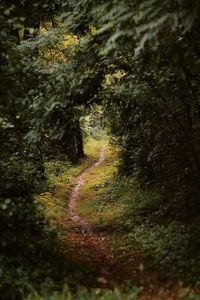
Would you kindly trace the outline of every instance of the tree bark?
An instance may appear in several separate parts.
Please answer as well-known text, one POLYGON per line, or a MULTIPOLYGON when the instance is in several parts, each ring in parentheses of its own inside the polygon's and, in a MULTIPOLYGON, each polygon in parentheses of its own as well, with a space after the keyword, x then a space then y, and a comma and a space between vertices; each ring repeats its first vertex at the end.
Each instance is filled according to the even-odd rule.
POLYGON ((77 151, 77 155, 78 159, 86 157, 85 156, 83 148, 83 137, 80 124, 80 123, 79 119, 77 123, 76 133, 76 137, 77 151))

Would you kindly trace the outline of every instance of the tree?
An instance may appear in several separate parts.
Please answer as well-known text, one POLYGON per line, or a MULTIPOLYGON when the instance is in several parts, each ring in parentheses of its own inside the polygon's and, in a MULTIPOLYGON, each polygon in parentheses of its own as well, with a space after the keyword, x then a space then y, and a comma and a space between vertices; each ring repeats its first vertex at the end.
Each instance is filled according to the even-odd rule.
MULTIPOLYGON (((198 85, 199 71, 199 38, 198 34, 200 7, 198 1, 177 1, 172 4, 169 0, 164 2, 147 0, 141 1, 117 1, 113 2, 105 1, 93 4, 91 8, 81 13, 78 8, 72 7, 72 15, 77 15, 72 19, 69 15, 70 28, 75 31, 81 27, 80 21, 84 20, 82 25, 85 29, 85 23, 87 19, 87 26, 95 28, 85 48, 85 55, 88 66, 91 59, 95 56, 96 62, 93 69, 94 74, 101 71, 104 76, 110 76, 114 79, 111 84, 103 87, 96 93, 96 99, 101 99, 106 107, 105 112, 108 118, 112 133, 122 148, 122 170, 127 174, 136 174, 141 186, 155 186, 167 201, 176 199, 184 211, 189 211, 191 215, 199 214, 199 179, 200 146, 199 133, 199 89, 198 85), (122 77, 114 78, 116 73, 121 73, 122 77)), ((84 1, 79 0, 78 5, 79 9, 84 1)))

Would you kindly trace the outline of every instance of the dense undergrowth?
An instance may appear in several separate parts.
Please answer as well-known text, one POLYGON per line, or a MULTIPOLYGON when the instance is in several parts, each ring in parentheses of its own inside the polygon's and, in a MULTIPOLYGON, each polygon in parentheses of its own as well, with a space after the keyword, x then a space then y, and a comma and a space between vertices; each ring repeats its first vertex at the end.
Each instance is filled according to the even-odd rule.
MULTIPOLYGON (((65 214, 65 201, 73 184, 74 177, 96 158, 98 147, 90 152, 91 159, 84 160, 83 142, 84 130, 88 124, 83 122, 91 112, 92 107, 98 106, 94 111, 90 134, 98 136, 102 128, 107 128, 113 141, 121 150, 120 176, 115 174, 115 155, 108 151, 105 163, 92 173, 93 179, 89 177, 81 192, 82 201, 78 207, 79 213, 99 231, 104 232, 113 248, 129 250, 140 249, 151 267, 158 271, 162 279, 177 280, 195 287, 199 287, 200 266, 199 243, 200 207, 199 195, 200 159, 200 89, 199 85, 200 63, 199 21, 200 4, 198 0, 161 1, 157 0, 125 1, 57 0, 9 1, 1 0, 0 5, 0 50, 0 90, 1 97, 0 116, 0 294, 2 299, 21 299, 34 290, 48 299, 54 290, 60 290, 65 280, 73 289, 85 274, 81 273, 80 266, 74 266, 68 253, 62 253, 60 245, 68 237, 62 227, 62 219, 68 220, 65 214), (77 273, 77 277, 72 277, 73 269, 77 273)), ((118 297, 113 293, 107 297, 118 297)), ((149 267, 145 264, 141 269, 149 267)))
POLYGON ((184 284, 191 284, 199 286, 200 267, 199 263, 200 259, 199 252, 200 245, 198 229, 200 222, 199 218, 194 219, 188 223, 187 222, 175 217, 173 211, 169 212, 168 203, 164 203, 158 198, 156 194, 150 191, 142 192, 138 190, 133 180, 129 180, 125 178, 114 178, 113 184, 106 193, 113 194, 111 201, 121 203, 122 210, 120 216, 116 222, 119 226, 119 232, 125 235, 126 247, 133 249, 137 246, 143 253, 147 259, 152 263, 154 267, 159 272, 161 279, 166 278, 173 281, 178 280, 184 282, 184 284), (123 193, 128 190, 130 193, 123 193))
MULTIPOLYGON (((12 268, 3 277, 10 285, 12 281, 12 288, 4 283, 4 299, 49 300, 76 300, 94 300, 98 299, 107 300, 123 299, 128 300, 136 299, 140 289, 134 287, 129 290, 122 288, 122 290, 117 289, 113 291, 105 289, 96 289, 89 291, 83 288, 77 288, 81 282, 82 278, 88 274, 87 266, 79 265, 71 261, 67 251, 62 252, 60 246, 64 240, 68 243, 68 232, 61 227, 59 222, 63 219, 67 220, 66 201, 73 186, 75 177, 89 165, 97 159, 101 148, 107 146, 105 162, 86 176, 85 182, 81 190, 80 199, 77 210, 86 220, 92 224, 95 230, 105 235, 107 241, 114 250, 131 251, 138 249, 143 253, 149 265, 159 272, 162 279, 166 278, 172 281, 180 279, 186 284, 198 287, 199 267, 197 263, 199 256, 198 250, 199 245, 197 228, 198 220, 188 224, 182 220, 173 218, 174 214, 169 215, 167 207, 154 192, 140 192, 134 179, 117 175, 118 160, 116 151, 109 147, 105 141, 96 141, 89 139, 84 147, 87 158, 74 165, 69 162, 57 159, 45 162, 45 173, 47 181, 43 188, 43 193, 37 196, 35 200, 41 215, 41 220, 45 220, 43 227, 43 235, 36 235, 37 242, 31 241, 30 246, 34 244, 34 252, 28 251, 29 256, 24 256, 23 267, 18 267, 14 261, 4 262, 6 268, 12 264, 12 268)), ((198 299, 198 295, 194 295, 190 289, 185 289, 179 299, 198 299)))
POLYGON ((156 195, 149 192, 142 193, 140 192, 135 194, 135 189, 133 181, 127 182, 124 178, 124 185, 134 191, 132 195, 123 195, 123 190, 119 185, 119 179, 121 183, 123 180, 118 178, 111 189, 116 201, 122 203, 123 209, 117 222, 119 226, 119 232, 127 235, 124 241, 129 249, 133 249, 137 246, 154 266, 162 278, 166 278, 172 280, 182 280, 186 284, 191 284, 199 286, 200 267, 199 262, 200 258, 199 253, 200 244, 198 227, 199 228, 200 219, 196 218, 189 224, 175 219, 166 213, 167 208, 164 203, 155 202, 156 195))
MULTIPOLYGON (((85 144, 85 149, 86 158, 73 166, 69 161, 58 160, 47 161, 45 164, 45 172, 47 180, 46 191, 36 197, 37 200, 41 205, 50 228, 55 232, 60 249, 58 252, 64 261, 62 266, 59 265, 57 271, 61 271, 58 277, 55 272, 53 277, 46 280, 45 283, 38 286, 32 286, 32 292, 26 297, 23 299, 30 300, 40 300, 47 299, 51 300, 74 299, 81 300, 92 299, 90 300, 101 299, 109 300, 116 299, 133 299, 141 289, 134 287, 129 290, 123 287, 122 290, 116 289, 113 291, 105 289, 98 289, 88 290, 82 287, 77 288, 81 283, 84 277, 87 277, 89 273, 94 271, 89 266, 84 263, 78 261, 71 256, 70 247, 70 242, 68 238, 69 233, 66 227, 64 229, 61 221, 67 222, 68 226, 71 226, 67 210, 67 201, 70 192, 74 184, 74 178, 90 165, 98 159, 100 149, 107 146, 107 140, 100 140, 88 139, 85 144)), ((112 162, 116 156, 112 151, 108 151, 107 163, 111 166, 110 159, 112 156, 112 162)), ((105 166, 104 171, 108 171, 104 176, 111 176, 115 167, 109 170, 105 166)), ((47 262, 51 264, 51 259, 47 258, 47 262)), ((88 195, 91 199, 92 194, 88 195)), ((52 268, 49 264, 49 268, 52 269, 52 268)), ((92 177, 95 176, 93 172, 92 177)), ((58 259, 54 262, 57 263, 58 259)), ((94 191, 95 194, 96 187, 94 191)))
POLYGON ((119 289, 111 290, 96 289, 89 291, 87 289, 81 288, 78 290, 76 294, 72 293, 66 285, 63 292, 61 293, 55 292, 51 294, 41 295, 42 294, 38 294, 27 296, 29 297, 24 300, 47 300, 45 299, 52 300, 98 300, 96 299, 103 300, 134 300, 140 291, 140 289, 136 288, 129 289, 126 291, 120 291, 119 289))
MULTIPOLYGON (((66 260, 62 267, 59 265, 60 275, 64 278, 54 277, 47 279, 44 283, 39 286, 33 286, 28 295, 23 298, 25 300, 74 300, 97 300, 95 299, 109 300, 122 299, 127 300, 135 299, 142 289, 134 286, 130 288, 123 286, 114 290, 97 288, 98 289, 87 289, 82 287, 82 283, 89 274, 94 272, 87 263, 80 263, 78 259, 73 259, 69 250, 70 246, 68 237, 69 233, 67 229, 62 226, 61 221, 65 220, 70 227, 71 225, 67 210, 67 200, 70 192, 74 184, 74 178, 86 168, 98 159, 100 149, 107 146, 105 163, 102 167, 92 170, 89 178, 85 180, 86 187, 86 191, 83 186, 82 194, 87 198, 81 198, 83 206, 76 209, 84 214, 84 208, 87 212, 91 212, 87 206, 86 199, 92 200, 99 188, 104 189, 104 183, 97 185, 93 184, 96 182, 98 184, 100 178, 106 179, 111 178, 116 169, 115 160, 116 162, 116 154, 112 150, 108 148, 107 141, 101 140, 88 139, 85 145, 85 151, 87 158, 75 165, 71 165, 68 161, 58 160, 49 161, 45 163, 45 172, 47 179, 46 191, 36 197, 38 202, 41 203, 46 218, 49 223, 49 228, 53 228, 56 233, 57 241, 60 247, 63 260, 66 260), (92 192, 87 191, 87 182, 93 185, 92 192), (57 286, 56 281, 60 279, 57 286)), ((108 208, 105 217, 112 220, 113 214, 108 208)), ((95 225, 97 218, 93 215, 89 221, 95 225)), ((83 253, 84 257, 88 253, 83 253)), ((95 207, 95 202, 92 203, 95 207)), ((118 209, 116 207, 116 214, 118 209)), ((89 277, 88 282, 89 285, 89 277)))
POLYGON ((60 225, 60 220, 66 218, 66 201, 70 191, 74 183, 74 178, 97 158, 101 142, 97 141, 87 141, 85 148, 87 158, 74 165, 66 160, 61 159, 47 160, 45 164, 45 174, 46 180, 34 190, 42 193, 33 197, 30 196, 32 189, 39 184, 35 179, 35 174, 32 174, 32 166, 16 160, 11 161, 11 167, 15 167, 20 165, 21 177, 17 172, 14 180, 12 178, 13 186, 9 185, 10 180, 9 176, 11 176, 8 169, 1 184, 5 189, 12 188, 17 193, 19 188, 25 186, 25 182, 29 182, 29 193, 25 190, 23 195, 16 195, 16 204, 21 210, 21 214, 17 214, 16 208, 9 198, 3 203, 1 208, 5 215, 2 220, 2 224, 7 223, 8 229, 6 232, 3 226, 1 234, 3 243, 1 243, 0 272, 1 283, 0 285, 1 299, 21 299, 30 293, 49 293, 49 296, 53 290, 61 290, 65 280, 74 287, 76 284, 76 278, 71 278, 71 272, 81 272, 81 266, 75 265, 75 267, 69 257, 60 250, 60 240, 64 239, 67 234, 60 225))
POLYGON ((58 221, 62 218, 67 218, 67 209, 66 205, 69 194, 74 184, 74 178, 79 174, 92 163, 97 159, 100 148, 106 141, 101 141, 90 139, 89 138, 85 144, 85 150, 86 158, 82 160, 75 164, 73 164, 66 160, 65 161, 57 159, 58 160, 47 161, 45 164, 45 171, 47 179, 46 186, 47 191, 45 191, 36 198, 42 205, 45 210, 45 214, 47 218, 56 229, 58 226, 58 221))
POLYGON ((200 245, 198 227, 199 229, 200 219, 196 218, 192 220, 183 219, 177 203, 173 202, 174 206, 164 202, 156 193, 150 190, 142 191, 139 188, 134 178, 128 178, 117 174, 116 156, 111 150, 104 162, 98 169, 92 171, 92 178, 87 178, 81 193, 81 200, 78 206, 79 213, 90 222, 91 222, 97 231, 110 235, 108 241, 114 249, 129 251, 139 250, 144 255, 147 265, 143 268, 150 268, 156 270, 161 280, 166 280, 192 286, 198 288, 200 283, 200 267, 199 263, 200 259, 199 251, 200 245))

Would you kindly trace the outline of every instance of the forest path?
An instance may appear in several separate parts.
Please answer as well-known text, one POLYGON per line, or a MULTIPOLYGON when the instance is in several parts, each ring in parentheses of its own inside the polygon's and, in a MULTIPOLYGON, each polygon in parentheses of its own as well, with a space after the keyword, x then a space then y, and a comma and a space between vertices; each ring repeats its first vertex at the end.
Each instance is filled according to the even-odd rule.
POLYGON ((163 288, 158 283, 156 276, 150 269, 142 270, 140 266, 143 266, 143 256, 137 251, 132 252, 128 251, 111 250, 106 241, 110 239, 109 233, 95 231, 91 224, 82 218, 77 212, 77 205, 80 200, 80 195, 81 189, 84 185, 87 176, 92 176, 92 170, 102 165, 105 161, 106 148, 102 148, 98 160, 94 163, 93 163, 76 177, 74 186, 67 201, 67 211, 68 219, 62 221, 62 227, 67 231, 68 235, 66 243, 62 244, 63 250, 67 248, 67 253, 71 255, 71 260, 79 269, 79 280, 81 281, 81 285, 89 287, 113 288, 127 283, 128 282, 135 286, 143 286, 144 294, 139 299, 160 299, 160 290, 162 295, 163 299, 174 299, 167 287, 163 288))
POLYGON ((84 184, 84 176, 91 172, 92 169, 100 165, 105 159, 105 153, 106 149, 104 148, 102 148, 100 152, 100 155, 98 161, 94 163, 83 171, 76 179, 75 182, 75 186, 72 191, 69 198, 69 205, 68 203, 69 214, 72 220, 77 223, 81 226, 82 233, 91 236, 95 235, 93 234, 91 225, 81 218, 77 212, 76 211, 76 204, 78 200, 81 186, 84 184))

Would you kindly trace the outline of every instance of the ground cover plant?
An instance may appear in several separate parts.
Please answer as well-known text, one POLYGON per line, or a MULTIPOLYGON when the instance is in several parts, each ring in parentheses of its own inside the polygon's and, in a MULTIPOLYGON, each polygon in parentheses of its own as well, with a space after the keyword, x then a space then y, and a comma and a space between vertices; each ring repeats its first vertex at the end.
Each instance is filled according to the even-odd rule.
POLYGON ((163 298, 198 298, 200 267, 199 247, 200 199, 200 118, 199 79, 200 57, 199 25, 200 7, 199 1, 180 0, 174 1, 142 0, 112 1, 70 0, 2 1, 0 3, 0 96, 0 176, 0 293, 3 300, 36 297, 53 299, 57 297, 103 299, 131 298, 137 289, 136 285, 144 290, 136 297, 163 298), (90 291, 93 287, 101 290, 90 291))
MULTIPOLYGON (((111 181, 112 183, 105 187, 100 194, 96 194, 94 200, 96 204, 92 204, 91 211, 95 210, 100 211, 103 217, 95 221, 95 226, 102 231, 109 231, 112 237, 110 240, 111 246, 118 249, 128 249, 132 251, 135 249, 140 249, 147 260, 147 266, 150 262, 155 269, 159 270, 159 275, 161 279, 168 278, 169 280, 182 282, 186 285, 195 285, 198 289, 199 283, 199 249, 198 228, 199 218, 196 218, 189 224, 175 218, 167 212, 168 204, 162 202, 155 192, 150 191, 142 192, 133 180, 116 176, 111 181), (115 207, 119 208, 111 220, 106 220, 107 211, 115 212, 115 207)), ((88 215, 92 214, 89 210, 88 215)))

